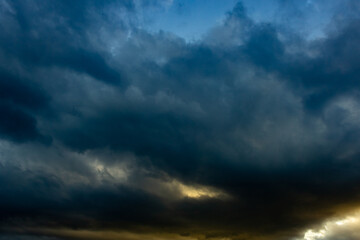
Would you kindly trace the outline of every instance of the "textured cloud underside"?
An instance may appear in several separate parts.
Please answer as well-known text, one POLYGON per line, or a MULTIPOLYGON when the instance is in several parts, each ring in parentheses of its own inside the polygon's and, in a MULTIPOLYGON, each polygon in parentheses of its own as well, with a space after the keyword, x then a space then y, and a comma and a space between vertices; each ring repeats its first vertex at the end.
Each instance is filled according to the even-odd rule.
POLYGON ((84 0, 74 1, 0 0, 0 240, 17 239, 139 239, 160 240, 164 239, 295 240, 349 240, 358 239, 359 217, 355 210, 359 208, 360 90, 360 6, 358 1, 271 1, 277 14, 266 21, 253 12, 250 1, 239 2, 214 26, 196 41, 190 41, 170 32, 150 30, 144 27, 144 15, 161 11, 177 11, 180 17, 187 17, 178 1, 100 1, 84 0), (324 22, 329 21, 321 30, 311 28, 324 22))

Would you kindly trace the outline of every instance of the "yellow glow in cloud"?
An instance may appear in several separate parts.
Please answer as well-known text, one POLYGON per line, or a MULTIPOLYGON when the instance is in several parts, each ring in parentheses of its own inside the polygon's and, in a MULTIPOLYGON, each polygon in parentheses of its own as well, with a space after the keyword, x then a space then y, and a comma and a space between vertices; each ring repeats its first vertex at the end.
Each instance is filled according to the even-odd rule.
POLYGON ((129 182, 130 186, 141 189, 149 193, 168 200, 174 201, 181 200, 185 198, 200 199, 212 198, 223 199, 229 199, 232 197, 220 189, 215 188, 210 186, 206 186, 197 184, 187 184, 180 181, 176 179, 163 179, 153 178, 144 178, 137 182, 129 182))
POLYGON ((350 216, 345 217, 341 219, 331 220, 327 221, 322 225, 321 229, 317 230, 310 229, 305 232, 303 239, 306 240, 319 240, 336 239, 337 236, 341 236, 343 240, 344 239, 360 239, 360 212, 356 212, 356 213, 350 216))
POLYGON ((177 185, 181 193, 184 197, 193 198, 218 198, 225 195, 225 194, 218 190, 213 188, 201 186, 192 186, 186 185, 176 181, 174 181, 173 185, 177 185))

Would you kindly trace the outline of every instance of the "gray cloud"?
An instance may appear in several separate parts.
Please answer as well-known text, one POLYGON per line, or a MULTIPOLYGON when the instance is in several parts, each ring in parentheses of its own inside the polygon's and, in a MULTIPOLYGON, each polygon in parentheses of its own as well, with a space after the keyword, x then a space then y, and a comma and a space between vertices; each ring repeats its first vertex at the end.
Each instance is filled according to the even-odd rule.
MULTIPOLYGON (((291 239, 310 226, 357 205, 360 176, 357 172, 359 151, 359 97, 357 80, 359 76, 359 18, 352 12, 359 6, 353 1, 346 1, 346 6, 335 13, 325 38, 308 39, 285 21, 257 22, 251 19, 243 5, 238 3, 221 24, 213 28, 201 41, 189 43, 173 34, 164 32, 150 33, 142 29, 137 18, 141 8, 160 7, 152 1, 79 1, 72 3, 61 1, 42 3, 35 1, 4 1, 0 3, 0 23, 5 33, 0 36, 0 174, 0 225, 6 239, 8 233, 77 239, 76 230, 84 236, 98 236, 80 230, 103 231, 127 231, 154 235, 158 232, 176 235, 180 238, 214 239, 224 237, 232 239, 291 239)), ((282 11, 307 11, 288 2, 281 3, 282 11)), ((126 235, 129 240, 137 237, 126 235)))

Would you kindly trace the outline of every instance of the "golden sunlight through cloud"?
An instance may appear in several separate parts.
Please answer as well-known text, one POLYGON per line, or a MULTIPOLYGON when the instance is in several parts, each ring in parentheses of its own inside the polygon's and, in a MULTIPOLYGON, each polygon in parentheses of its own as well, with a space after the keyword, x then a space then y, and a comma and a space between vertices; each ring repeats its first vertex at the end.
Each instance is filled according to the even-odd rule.
POLYGON ((341 239, 360 239, 360 212, 356 211, 354 214, 346 216, 342 218, 338 219, 333 219, 325 221, 320 228, 315 230, 313 229, 309 229, 304 233, 303 240, 317 240, 338 239, 341 235, 341 239))
POLYGON ((217 189, 212 188, 203 186, 192 186, 186 185, 182 183, 175 181, 172 183, 177 186, 184 197, 193 198, 217 198, 224 197, 227 195, 221 191, 217 189))

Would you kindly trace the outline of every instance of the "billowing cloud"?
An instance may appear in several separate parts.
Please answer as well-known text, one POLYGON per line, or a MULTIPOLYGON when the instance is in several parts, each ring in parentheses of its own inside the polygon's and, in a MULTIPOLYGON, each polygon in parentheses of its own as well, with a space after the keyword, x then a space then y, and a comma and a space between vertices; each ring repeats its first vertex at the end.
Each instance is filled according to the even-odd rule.
POLYGON ((177 239, 181 240, 200 239, 254 239, 258 240, 279 239, 332 240, 341 235, 347 240, 356 239, 357 224, 340 217, 358 208, 360 126, 359 63, 360 20, 356 13, 360 6, 356 1, 309 1, 302 3, 291 1, 272 1, 280 18, 257 18, 247 1, 237 3, 232 10, 224 14, 224 19, 211 29, 199 40, 190 42, 171 32, 144 30, 141 17, 146 11, 166 11, 177 1, 111 1, 103 2, 87 0, 74 2, 62 1, 41 2, 36 0, 16 1, 0 0, 0 141, 0 239, 177 239), (320 11, 322 7, 329 10, 324 17, 329 24, 314 33, 300 22, 309 21, 309 12, 320 11), (295 13, 297 18, 287 22, 288 16, 295 13))
POLYGON ((311 240, 331 240, 338 239, 351 240, 360 238, 359 231, 360 227, 359 222, 359 213, 360 212, 356 211, 351 213, 351 215, 344 216, 331 219, 329 219, 323 223, 315 229, 308 229, 304 234, 303 238, 298 239, 311 240))

